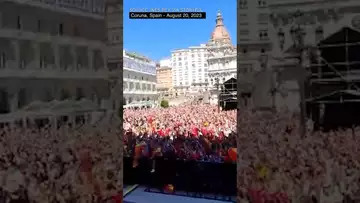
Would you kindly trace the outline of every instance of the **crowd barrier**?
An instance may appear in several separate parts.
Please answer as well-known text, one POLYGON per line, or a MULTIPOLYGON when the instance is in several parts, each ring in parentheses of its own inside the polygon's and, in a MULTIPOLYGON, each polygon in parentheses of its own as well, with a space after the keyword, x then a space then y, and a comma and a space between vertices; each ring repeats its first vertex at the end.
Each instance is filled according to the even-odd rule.
POLYGON ((140 159, 138 167, 134 168, 132 166, 133 157, 124 157, 124 184, 139 184, 154 188, 163 189, 165 185, 172 184, 176 190, 188 192, 205 193, 212 193, 230 196, 236 196, 236 164, 232 163, 220 163, 197 161, 187 161, 174 159, 158 158, 155 159, 155 171, 151 173, 153 166, 153 159, 144 158, 140 159))

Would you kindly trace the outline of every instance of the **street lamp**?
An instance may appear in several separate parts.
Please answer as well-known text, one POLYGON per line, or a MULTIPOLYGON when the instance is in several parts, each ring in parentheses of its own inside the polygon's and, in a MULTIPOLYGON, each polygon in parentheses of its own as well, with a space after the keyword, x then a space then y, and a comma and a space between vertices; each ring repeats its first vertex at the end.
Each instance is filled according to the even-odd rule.
POLYGON ((261 69, 266 69, 268 62, 268 54, 264 53, 262 53, 259 58, 259 62, 260 62, 261 69))
POLYGON ((216 84, 215 82, 216 89, 218 94, 217 95, 218 103, 217 101, 218 105, 217 103, 218 107, 218 112, 220 112, 220 92, 221 94, 220 85, 219 78, 215 78, 216 84))
POLYGON ((300 69, 301 73, 298 78, 298 83, 300 92, 300 114, 301 112, 300 119, 300 132, 302 136, 304 136, 306 132, 306 98, 305 89, 306 75, 306 71, 304 66, 303 65, 303 54, 305 50, 304 39, 306 34, 303 28, 298 24, 299 25, 293 26, 290 30, 290 34, 293 42, 293 46, 296 51, 298 55, 297 57, 298 61, 298 68, 300 69))
POLYGON ((277 34, 279 39, 279 45, 281 50, 283 50, 285 41, 285 35, 284 31, 280 28, 277 34))

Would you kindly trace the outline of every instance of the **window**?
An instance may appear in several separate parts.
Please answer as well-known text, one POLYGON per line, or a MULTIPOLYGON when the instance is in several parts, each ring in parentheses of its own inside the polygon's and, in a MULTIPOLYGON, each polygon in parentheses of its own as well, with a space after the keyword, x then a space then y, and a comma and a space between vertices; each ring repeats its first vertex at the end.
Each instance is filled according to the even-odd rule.
POLYGON ((266 0, 258 0, 258 6, 259 8, 263 8, 267 6, 267 4, 266 0))
POLYGON ((245 26, 249 25, 248 15, 244 13, 242 13, 241 15, 240 13, 239 20, 239 25, 241 25, 245 26))
POLYGON ((63 24, 61 22, 58 27, 58 34, 62 36, 64 34, 63 30, 64 32, 63 28, 63 24))
POLYGON ((37 23, 37 31, 40 32, 41 32, 41 20, 38 20, 37 23))
POLYGON ((17 29, 21 29, 22 28, 21 21, 21 17, 19 16, 17 16, 17 29))
POLYGON ((78 37, 79 36, 80 36, 79 30, 77 26, 75 24, 74 29, 74 36, 78 37))
POLYGON ((261 24, 268 24, 269 20, 269 18, 268 14, 264 13, 260 13, 257 18, 258 23, 261 24))
POLYGON ((6 62, 6 57, 5 52, 2 52, 0 56, 0 68, 5 68, 6 62))
POLYGON ((249 33, 249 30, 239 30, 239 34, 240 36, 244 36, 248 37, 249 33))
POLYGON ((259 39, 262 40, 268 40, 268 31, 266 30, 259 30, 259 39))
POLYGON ((76 88, 76 98, 74 99, 79 100, 84 97, 84 93, 82 88, 76 88))
POLYGON ((18 108, 20 108, 24 107, 27 103, 27 90, 25 88, 21 88, 18 93, 18 105, 17 103, 18 108))
POLYGON ((247 9, 248 5, 247 4, 247 0, 239 0, 239 8, 242 9, 247 9))

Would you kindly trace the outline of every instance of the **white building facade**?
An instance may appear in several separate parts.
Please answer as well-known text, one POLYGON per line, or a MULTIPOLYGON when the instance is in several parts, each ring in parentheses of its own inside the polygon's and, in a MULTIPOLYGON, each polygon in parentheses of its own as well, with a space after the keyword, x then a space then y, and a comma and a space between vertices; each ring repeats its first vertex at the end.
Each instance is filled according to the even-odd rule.
POLYGON ((163 59, 159 61, 160 68, 161 67, 171 67, 172 66, 172 62, 171 58, 166 58, 168 59, 163 59))
POLYGON ((140 55, 124 51, 123 52, 123 85, 124 105, 129 104, 133 102, 144 101, 156 101, 158 97, 156 89, 156 63, 140 55))
POLYGON ((173 87, 176 93, 181 95, 184 94, 188 94, 193 92, 206 91, 208 87, 208 77, 207 79, 208 66, 207 57, 208 59, 207 47, 204 43, 199 46, 193 46, 185 49, 181 49, 173 50, 171 56, 172 66, 173 87))
POLYGON ((208 76, 209 84, 212 90, 211 95, 210 102, 214 103, 218 103, 218 91, 222 88, 222 84, 231 78, 236 78, 237 70, 237 63, 236 46, 232 45, 231 38, 224 24, 223 17, 219 11, 216 18, 216 23, 215 28, 207 45, 208 58, 207 60, 209 65, 208 70, 208 76))
POLYGON ((33 101, 71 100, 77 100, 84 98, 91 100, 100 105, 109 106, 110 85, 108 79, 109 71, 106 64, 106 45, 103 41, 106 37, 104 13, 104 1, 44 1, 9 1, 0 1, 0 109, 1 114, 13 112, 21 109, 33 101))

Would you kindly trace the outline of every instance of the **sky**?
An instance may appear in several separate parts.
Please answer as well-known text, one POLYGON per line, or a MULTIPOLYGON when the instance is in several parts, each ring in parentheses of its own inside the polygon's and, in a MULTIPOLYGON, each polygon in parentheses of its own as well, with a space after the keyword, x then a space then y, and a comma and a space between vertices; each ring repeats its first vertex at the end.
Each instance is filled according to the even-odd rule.
POLYGON ((236 45, 236 0, 124 0, 124 49, 128 51, 135 52, 148 57, 153 60, 157 61, 171 56, 171 50, 196 46, 203 43, 207 43, 210 38, 211 34, 215 27, 215 21, 218 10, 222 13, 224 19, 224 23, 232 39, 233 44, 236 45), (149 9, 154 8, 167 8, 171 9, 176 8, 196 8, 206 12, 206 19, 192 19, 188 20, 180 19, 145 19, 129 19, 129 12, 133 9, 142 9, 145 8, 149 9))

